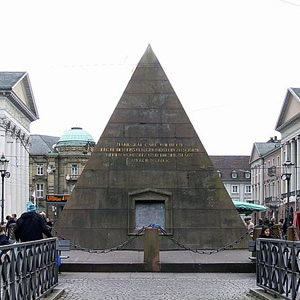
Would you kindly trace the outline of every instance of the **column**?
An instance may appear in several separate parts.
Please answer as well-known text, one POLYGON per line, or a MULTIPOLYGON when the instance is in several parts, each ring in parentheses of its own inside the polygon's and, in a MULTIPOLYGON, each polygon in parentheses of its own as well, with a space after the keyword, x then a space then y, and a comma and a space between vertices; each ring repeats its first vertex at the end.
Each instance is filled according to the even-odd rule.
POLYGON ((18 169, 20 164, 19 159, 19 154, 18 143, 17 139, 14 139, 14 146, 15 150, 14 161, 15 161, 14 166, 14 170, 12 176, 13 183, 14 182, 18 182, 18 183, 15 187, 13 195, 13 209, 16 214, 17 212, 17 206, 18 200, 19 202, 18 195, 19 185, 21 184, 18 180, 18 169))
MULTIPOLYGON (((11 178, 5 178, 5 206, 4 205, 5 216, 9 214, 13 213, 12 208, 13 194, 14 190, 13 185, 14 180, 10 177, 11 178)), ((12 171, 14 164, 15 166, 14 145, 14 140, 12 136, 8 134, 7 139, 5 155, 9 162, 7 171, 11 174, 9 175, 12 176, 12 171)))
POLYGON ((292 195, 294 191, 294 195, 296 195, 295 181, 296 177, 295 173, 296 167, 295 169, 296 163, 296 142, 293 138, 290 142, 291 154, 290 161, 295 165, 292 168, 291 184, 290 191, 291 195, 292 195))
POLYGON ((298 135, 296 138, 296 159, 295 163, 296 171, 295 175, 296 187, 296 209, 294 210, 298 211, 299 205, 297 198, 297 196, 300 191, 300 138, 298 135))
MULTIPOLYGON (((281 148, 281 157, 280 176, 283 174, 283 168, 282 164, 286 161, 286 144, 283 144, 281 148)), ((281 180, 281 194, 286 193, 286 187, 284 183, 284 180, 281 180)))
POLYGON ((3 152, 4 155, 6 148, 5 150, 6 141, 6 137, 5 128, 4 130, 1 126, 0 128, 0 156, 1 156, 3 152))
POLYGON ((26 204, 26 202, 30 199, 29 190, 29 153, 27 152, 24 144, 21 144, 21 148, 22 164, 24 166, 24 170, 22 173, 23 190, 22 188, 23 199, 20 202, 18 206, 18 210, 20 211, 24 211, 26 204))
POLYGON ((259 183, 260 189, 259 200, 259 204, 263 205, 264 203, 264 167, 265 169, 263 159, 261 162, 259 173, 259 183))

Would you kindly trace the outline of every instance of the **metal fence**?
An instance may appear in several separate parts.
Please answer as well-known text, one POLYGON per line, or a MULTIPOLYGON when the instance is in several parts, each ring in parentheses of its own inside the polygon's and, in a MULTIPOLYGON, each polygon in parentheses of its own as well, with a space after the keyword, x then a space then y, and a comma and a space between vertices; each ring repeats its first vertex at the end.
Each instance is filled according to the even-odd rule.
POLYGON ((264 239, 260 238, 256 240, 257 260, 257 285, 275 296, 278 295, 285 299, 299 299, 300 269, 300 242, 296 241, 297 242, 275 239, 264 239))
POLYGON ((0 246, 0 286, 1 292, 0 299, 8 299, 12 300, 27 299, 39 299, 50 294, 58 283, 57 251, 56 250, 56 238, 50 238, 41 240, 22 243, 18 243, 6 246, 0 246))

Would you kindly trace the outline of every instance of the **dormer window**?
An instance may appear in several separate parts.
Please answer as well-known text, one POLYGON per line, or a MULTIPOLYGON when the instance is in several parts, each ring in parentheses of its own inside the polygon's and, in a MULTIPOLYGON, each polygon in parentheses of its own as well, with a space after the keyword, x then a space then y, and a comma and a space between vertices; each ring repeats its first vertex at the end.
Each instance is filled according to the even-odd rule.
POLYGON ((222 174, 220 170, 217 170, 217 173, 220 178, 222 177, 222 174))
POLYGON ((231 174, 231 176, 233 179, 238 178, 238 174, 237 171, 233 170, 231 174))
POLYGON ((247 179, 248 179, 252 176, 251 175, 249 171, 248 171, 244 173, 244 177, 247 179))

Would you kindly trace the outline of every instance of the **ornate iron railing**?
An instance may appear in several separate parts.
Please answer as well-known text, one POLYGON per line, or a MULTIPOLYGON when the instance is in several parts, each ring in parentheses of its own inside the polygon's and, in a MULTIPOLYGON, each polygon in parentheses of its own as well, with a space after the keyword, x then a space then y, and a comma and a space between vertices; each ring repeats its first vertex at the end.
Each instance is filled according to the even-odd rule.
POLYGON ((296 242, 276 239, 264 239, 260 238, 256 240, 257 260, 257 285, 269 293, 283 297, 285 299, 298 299, 300 294, 299 288, 300 282, 300 242, 296 242))
POLYGON ((21 299, 39 299, 53 292, 54 287, 58 285, 58 270, 57 261, 56 238, 50 238, 41 240, 22 243, 18 243, 6 246, 0 246, 0 279, 1 299, 8 299, 12 300, 21 299))

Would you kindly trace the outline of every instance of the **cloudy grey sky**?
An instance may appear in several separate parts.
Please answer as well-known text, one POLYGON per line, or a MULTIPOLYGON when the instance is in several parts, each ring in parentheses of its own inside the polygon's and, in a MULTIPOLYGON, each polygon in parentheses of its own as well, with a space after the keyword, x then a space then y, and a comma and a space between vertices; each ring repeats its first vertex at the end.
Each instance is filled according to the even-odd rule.
POLYGON ((185 1, 169 0, 112 0, 108 1, 96 0, 20 0, 0 1, 2 14, 0 20, 0 71, 28 71, 40 118, 31 125, 31 133, 57 136, 74 126, 80 126, 91 134, 97 142, 128 82, 137 63, 150 43, 209 155, 250 155, 253 143, 266 141, 272 136, 280 134, 274 130, 288 87, 300 87, 300 57, 299 52, 300 0, 189 0, 185 1))

